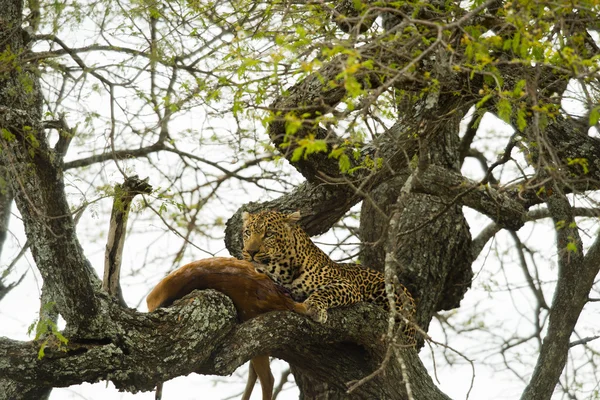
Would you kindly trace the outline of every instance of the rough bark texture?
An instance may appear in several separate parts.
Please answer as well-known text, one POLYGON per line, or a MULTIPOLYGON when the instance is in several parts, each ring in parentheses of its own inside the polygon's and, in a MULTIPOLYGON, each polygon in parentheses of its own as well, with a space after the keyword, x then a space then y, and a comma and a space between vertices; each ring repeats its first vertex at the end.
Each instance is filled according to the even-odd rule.
MULTIPOLYGON (((97 296, 102 298, 105 323, 102 330, 96 330, 96 337, 89 335, 80 340, 71 336, 65 352, 56 342, 49 345, 42 360, 37 360, 38 342, 20 342, 4 339, 0 343, 0 370, 3 377, 27 384, 46 382, 53 387, 63 387, 83 382, 96 382, 100 380, 111 380, 118 388, 135 392, 141 390, 151 390, 156 382, 195 371, 198 365, 211 355, 213 348, 206 343, 218 344, 235 324, 236 313, 228 299, 218 292, 207 292, 193 301, 185 302, 181 309, 145 314, 123 309, 100 292, 97 296), (194 360, 182 361, 192 353, 194 360)), ((23 398, 17 393, 5 392, 8 399, 23 398)))
POLYGON ((567 360, 571 334, 584 306, 587 302, 590 291, 600 270, 600 238, 596 238, 595 242, 584 257, 583 248, 577 226, 571 224, 575 222, 573 211, 566 197, 556 187, 554 192, 547 200, 548 208, 556 224, 565 224, 565 228, 557 229, 557 240, 559 251, 559 265, 558 280, 549 316, 548 331, 542 345, 539 358, 530 381, 522 395, 521 399, 549 399, 552 395, 567 360), (567 245, 570 241, 578 247, 576 252, 567 251, 567 245))
MULTIPOLYGON (((5 166, 18 209, 22 217, 28 238, 35 238, 31 243, 32 254, 44 280, 58 305, 61 313, 67 322, 77 322, 72 326, 79 326, 97 313, 97 305, 91 292, 95 283, 85 267, 87 260, 83 256, 81 247, 76 236, 69 206, 66 200, 59 161, 47 142, 41 123, 41 97, 37 74, 25 68, 13 68, 0 85, 0 127, 11 133, 2 139, 0 151, 0 163, 5 166), (32 86, 27 91, 23 86, 25 80, 32 86)), ((0 20, 4 24, 9 24, 10 29, 0 29, 0 52, 13 52, 18 58, 27 50, 21 29, 22 5, 21 1, 4 1, 0 6, 0 20)))
MULTIPOLYGON (((19 385, 14 385, 11 380, 19 382, 23 385, 46 381, 54 387, 62 387, 82 382, 95 382, 106 379, 112 381, 119 389, 131 391, 151 390, 156 382, 191 373, 228 375, 253 356, 266 352, 287 360, 330 382, 337 382, 338 388, 344 390, 346 382, 363 377, 375 368, 386 347, 380 335, 386 325, 382 310, 365 303, 332 312, 328 324, 322 325, 292 313, 269 313, 243 324, 236 324, 235 308, 227 297, 215 291, 202 291, 188 296, 175 307, 149 314, 144 314, 122 309, 116 303, 108 302, 105 307, 108 311, 104 337, 79 341, 73 337, 65 351, 58 349, 56 344, 50 345, 41 361, 37 359, 38 344, 34 342, 21 342, 4 339, 0 341, 0 372, 4 380, 0 380, 0 387, 9 399, 29 398, 19 393, 19 385)), ((402 386, 387 384, 388 380, 399 382, 402 377, 398 366, 357 388, 355 398, 399 398, 402 386)), ((415 382, 433 391, 434 398, 446 398, 437 391, 422 365, 422 372, 414 376, 415 382)), ((408 361, 418 359, 413 349, 406 349, 401 352, 408 361)))
POLYGON ((5 170, 0 164, 0 255, 1 255, 7 236, 10 215, 12 202, 13 198, 12 193, 10 186, 6 180, 6 175, 5 170))
MULTIPOLYGON (((7 236, 11 207, 13 198, 11 189, 5 177, 5 170, 0 163, 0 257, 2 256, 2 252, 7 236)), ((10 271, 2 269, 0 272, 0 300, 14 288, 16 284, 15 282, 7 283, 3 281, 10 271)))
POLYGON ((362 204, 360 218, 360 228, 361 250, 360 257, 362 264, 367 265, 372 268, 382 272, 385 270, 386 247, 390 218, 396 204, 402 188, 411 171, 406 171, 406 173, 392 180, 386 182, 370 192, 368 197, 366 197, 362 204))

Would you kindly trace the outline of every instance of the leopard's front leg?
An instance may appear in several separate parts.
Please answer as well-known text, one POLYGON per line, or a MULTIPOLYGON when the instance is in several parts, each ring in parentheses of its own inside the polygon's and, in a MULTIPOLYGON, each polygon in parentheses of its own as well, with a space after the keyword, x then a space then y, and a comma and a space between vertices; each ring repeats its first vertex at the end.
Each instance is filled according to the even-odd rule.
POLYGON ((280 285, 285 285, 285 283, 282 278, 278 271, 272 268, 269 265, 261 264, 254 262, 253 261, 253 265, 256 271, 263 274, 267 275, 271 280, 280 285))
POLYGON ((314 291, 304 302, 306 306, 308 315, 314 320, 324 324, 327 320, 327 310, 333 308, 356 303, 363 300, 360 291, 354 285, 344 282, 335 282, 314 291))

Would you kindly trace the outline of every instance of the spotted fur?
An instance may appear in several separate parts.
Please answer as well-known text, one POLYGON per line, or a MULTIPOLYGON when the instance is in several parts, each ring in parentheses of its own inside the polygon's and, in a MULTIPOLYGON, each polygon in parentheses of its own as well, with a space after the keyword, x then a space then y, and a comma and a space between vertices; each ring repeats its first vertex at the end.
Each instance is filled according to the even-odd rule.
MULTIPOLYGON (((310 238, 296 222, 300 219, 300 212, 286 214, 274 211, 264 211, 256 214, 243 213, 243 256, 245 260, 252 262, 257 270, 266 274, 273 280, 287 288, 296 301, 303 301, 311 317, 318 322, 325 322, 327 318, 327 309, 364 301, 377 304, 389 311, 389 302, 386 295, 383 273, 359 265, 336 263, 312 242, 310 238)), ((408 320, 412 320, 415 310, 415 302, 408 290, 402 285, 398 285, 395 298, 397 313, 408 320)), ((405 333, 412 341, 414 337, 414 328, 407 323, 405 333)))

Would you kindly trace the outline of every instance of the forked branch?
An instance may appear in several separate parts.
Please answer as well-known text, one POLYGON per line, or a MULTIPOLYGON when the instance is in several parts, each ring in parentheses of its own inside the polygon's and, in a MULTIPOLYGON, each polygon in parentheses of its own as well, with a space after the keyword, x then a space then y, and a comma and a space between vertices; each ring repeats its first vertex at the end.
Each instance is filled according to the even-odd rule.
POLYGON ((117 297, 122 306, 126 306, 122 293, 120 285, 120 271, 128 217, 133 199, 137 194, 150 194, 153 188, 148 183, 148 178, 142 180, 137 176, 127 177, 122 185, 116 185, 113 206, 112 210, 105 255, 105 263, 103 283, 102 288, 113 297, 117 297))

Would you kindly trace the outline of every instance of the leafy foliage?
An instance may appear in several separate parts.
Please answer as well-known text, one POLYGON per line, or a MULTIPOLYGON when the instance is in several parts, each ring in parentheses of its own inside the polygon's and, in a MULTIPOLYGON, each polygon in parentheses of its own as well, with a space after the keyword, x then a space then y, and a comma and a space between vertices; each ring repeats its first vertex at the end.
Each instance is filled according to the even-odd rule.
MULTIPOLYGON (((56 323, 48 318, 41 318, 29 326, 28 335, 30 335, 35 331, 34 341, 41 341, 38 353, 38 359, 41 360, 45 354, 45 350, 50 343, 56 344, 58 349, 59 350, 66 351, 66 346, 68 343, 68 339, 59 331, 56 323)), ((41 312, 43 314, 50 312, 56 305, 54 301, 43 304, 41 312)))

